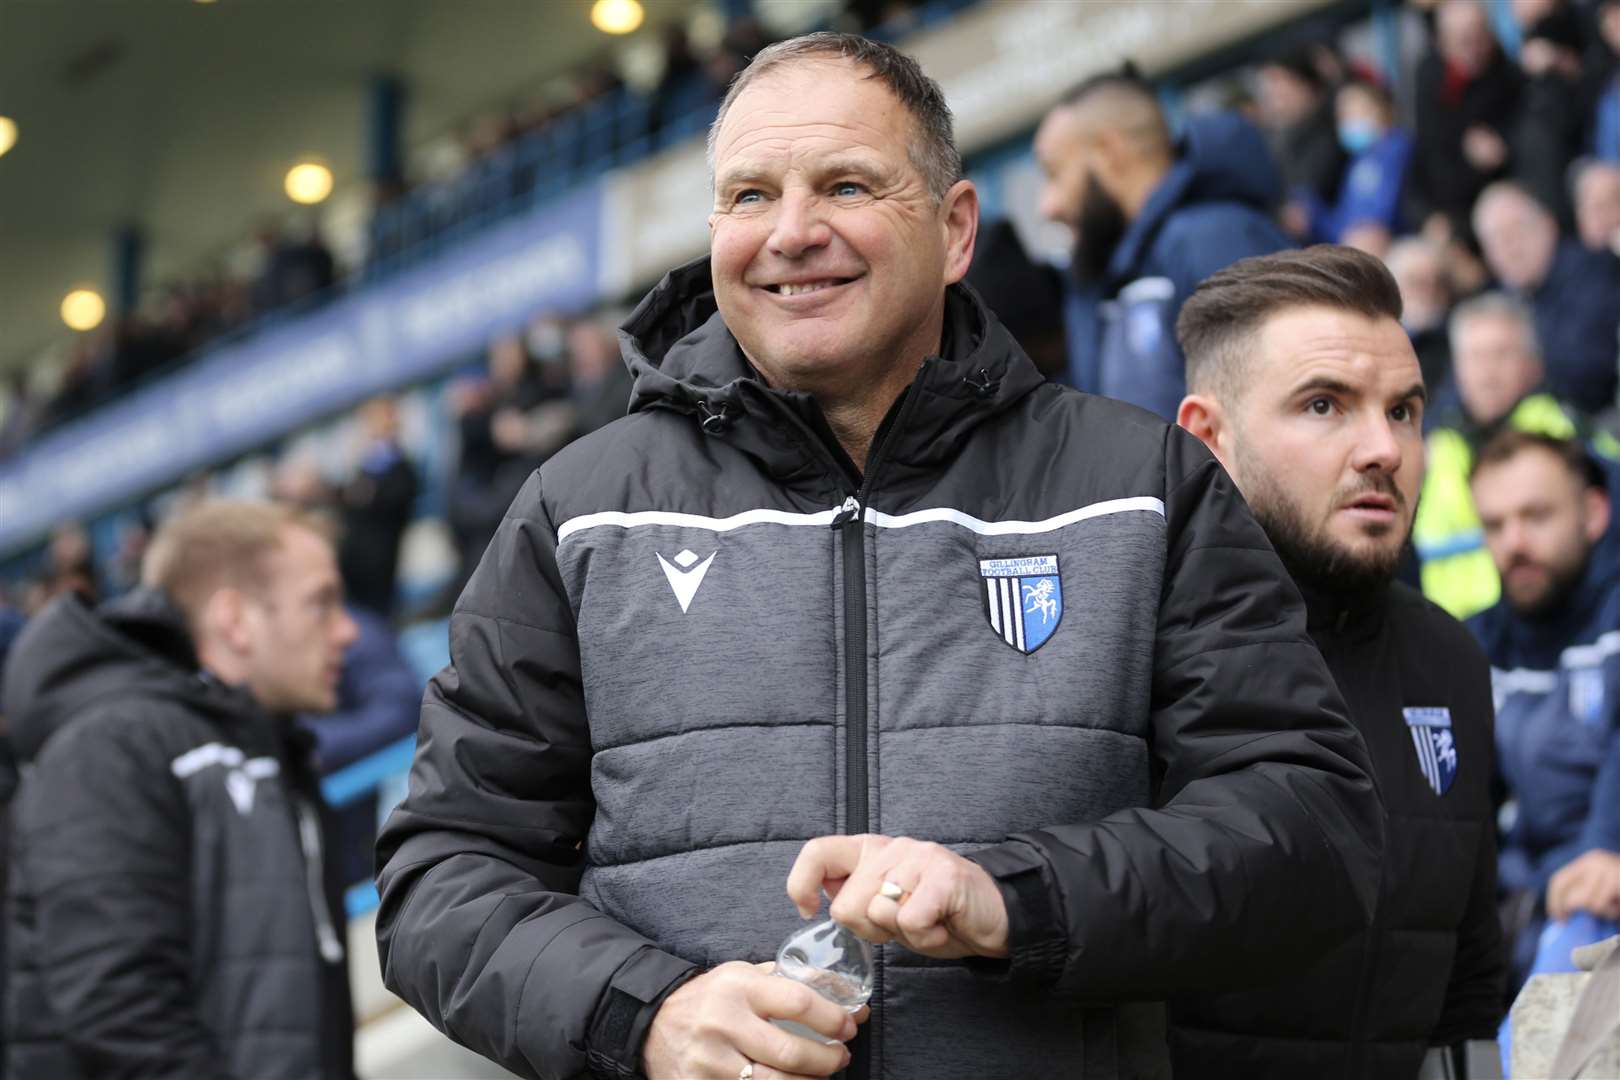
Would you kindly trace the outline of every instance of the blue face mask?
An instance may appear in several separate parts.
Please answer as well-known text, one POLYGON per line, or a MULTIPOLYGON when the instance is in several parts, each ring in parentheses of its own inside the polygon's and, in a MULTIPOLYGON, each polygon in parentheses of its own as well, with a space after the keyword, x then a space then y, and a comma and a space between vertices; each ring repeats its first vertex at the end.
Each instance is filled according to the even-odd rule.
POLYGON ((1342 147, 1351 155, 1360 155, 1377 143, 1383 134, 1381 130, 1374 125, 1363 122, 1348 122, 1338 125, 1338 137, 1342 147))

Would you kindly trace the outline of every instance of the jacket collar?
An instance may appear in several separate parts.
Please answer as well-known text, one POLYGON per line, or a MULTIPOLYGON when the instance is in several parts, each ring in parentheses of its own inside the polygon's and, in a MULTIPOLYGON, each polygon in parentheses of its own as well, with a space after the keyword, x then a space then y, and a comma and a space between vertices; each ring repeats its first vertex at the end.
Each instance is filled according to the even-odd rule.
MULTIPOLYGON (((621 349, 635 380, 630 411, 666 409, 688 416, 710 436, 727 439, 757 459, 780 482, 824 475, 830 437, 818 406, 810 395, 768 387, 752 368, 720 316, 714 297, 707 256, 671 271, 641 303, 620 330, 621 349)), ((943 356, 922 358, 917 375, 895 416, 884 458, 900 468, 931 469, 955 456, 970 431, 1009 407, 1043 382, 1039 372, 969 286, 955 284, 947 292, 943 356)))

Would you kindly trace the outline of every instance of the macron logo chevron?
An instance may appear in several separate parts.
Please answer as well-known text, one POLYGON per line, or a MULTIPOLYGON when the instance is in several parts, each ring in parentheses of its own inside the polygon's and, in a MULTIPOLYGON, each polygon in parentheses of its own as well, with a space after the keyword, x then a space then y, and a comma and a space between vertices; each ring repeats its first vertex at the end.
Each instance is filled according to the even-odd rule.
POLYGON ((718 551, 712 553, 706 558, 699 561, 699 557, 689 549, 684 549, 674 557, 674 565, 660 554, 655 553, 683 613, 686 613, 718 551))

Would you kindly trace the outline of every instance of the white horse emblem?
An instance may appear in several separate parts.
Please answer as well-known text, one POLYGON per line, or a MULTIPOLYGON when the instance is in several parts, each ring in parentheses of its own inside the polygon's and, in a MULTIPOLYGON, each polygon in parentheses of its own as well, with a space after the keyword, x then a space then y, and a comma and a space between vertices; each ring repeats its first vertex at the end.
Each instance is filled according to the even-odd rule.
POLYGON ((1051 623, 1058 613, 1058 604, 1054 597, 1055 585, 1053 578, 1042 578, 1035 584, 1024 584, 1022 588, 1025 614, 1032 614, 1039 610, 1043 625, 1051 623))

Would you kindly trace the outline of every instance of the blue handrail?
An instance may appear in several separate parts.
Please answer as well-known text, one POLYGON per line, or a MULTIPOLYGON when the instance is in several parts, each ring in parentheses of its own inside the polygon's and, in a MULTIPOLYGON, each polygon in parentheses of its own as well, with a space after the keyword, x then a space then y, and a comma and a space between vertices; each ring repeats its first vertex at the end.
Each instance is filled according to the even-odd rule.
POLYGON ((408 773, 415 750, 416 738, 412 734, 325 777, 321 782, 322 793, 328 804, 336 810, 356 801, 374 790, 385 781, 408 773))

